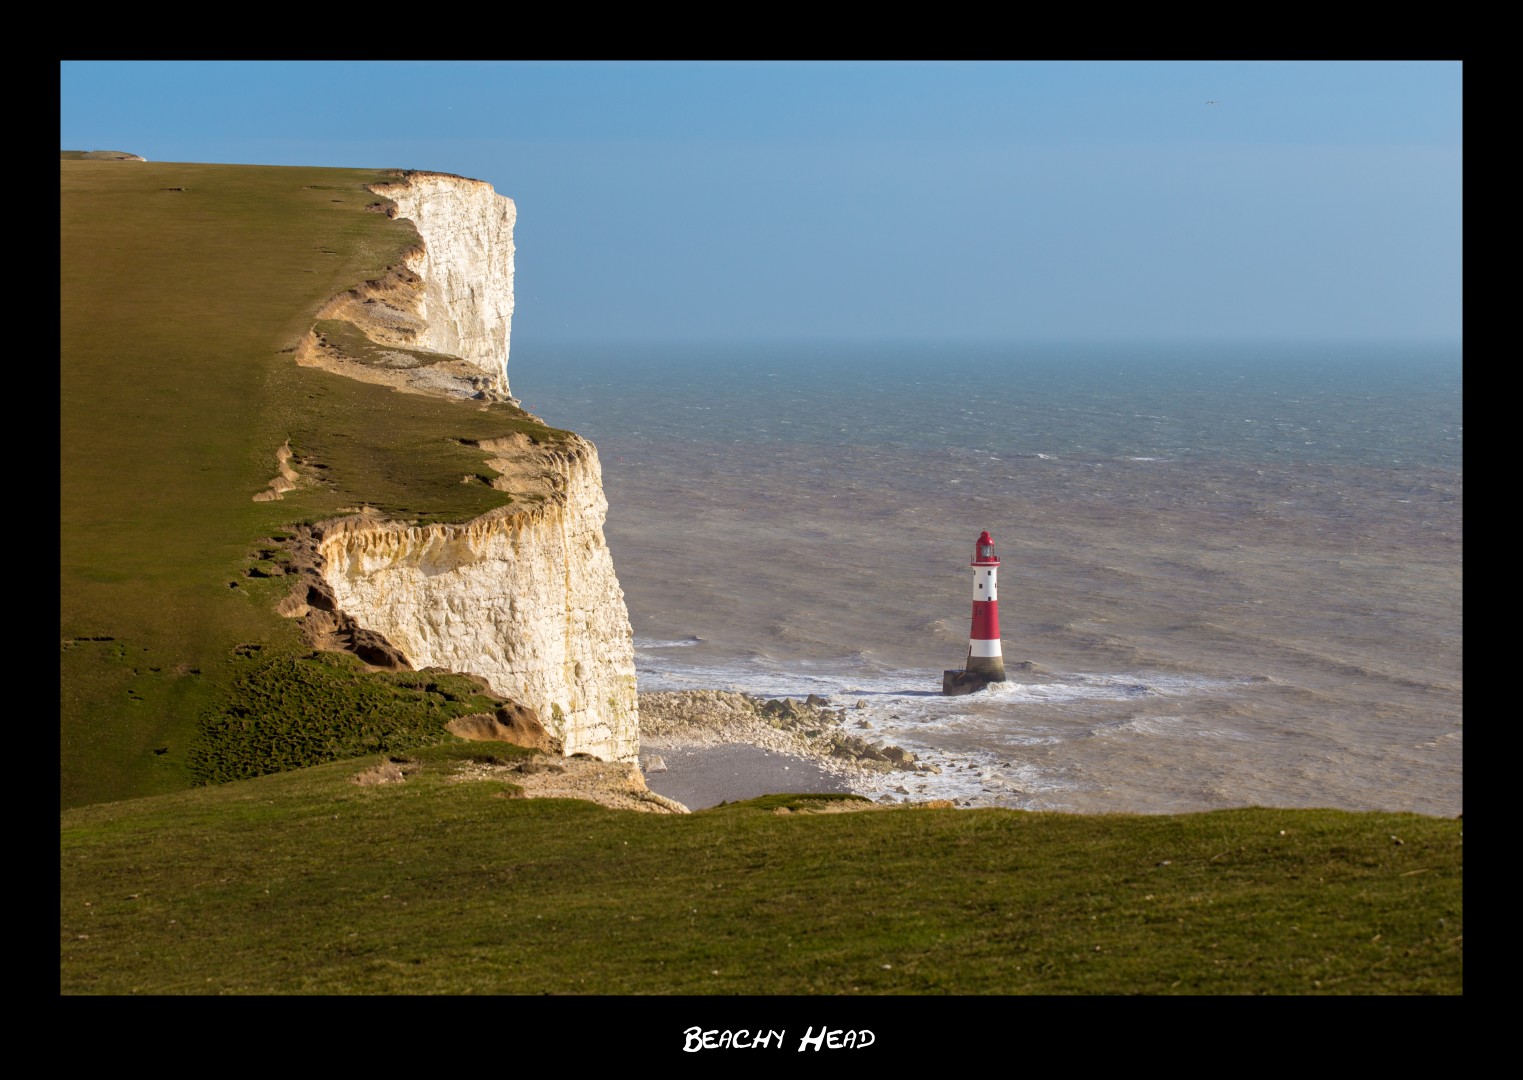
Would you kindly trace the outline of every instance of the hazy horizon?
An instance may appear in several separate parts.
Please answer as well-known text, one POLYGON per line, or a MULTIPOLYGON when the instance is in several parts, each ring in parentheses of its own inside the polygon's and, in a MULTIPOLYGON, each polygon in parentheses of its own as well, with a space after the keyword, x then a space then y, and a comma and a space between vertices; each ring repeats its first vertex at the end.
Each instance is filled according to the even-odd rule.
POLYGON ((699 340, 1460 340, 1462 336, 1462 63, 1423 61, 344 61, 67 61, 60 64, 60 149, 129 151, 155 161, 420 169, 484 180, 517 204, 514 353, 553 342, 699 340), (355 107, 391 86, 385 110, 355 107))

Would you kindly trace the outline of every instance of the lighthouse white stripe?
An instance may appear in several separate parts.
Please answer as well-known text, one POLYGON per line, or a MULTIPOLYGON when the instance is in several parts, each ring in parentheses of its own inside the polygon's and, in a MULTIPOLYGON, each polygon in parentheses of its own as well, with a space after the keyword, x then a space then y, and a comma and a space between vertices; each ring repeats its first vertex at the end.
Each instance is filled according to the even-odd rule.
POLYGON ((990 640, 984 640, 970 639, 970 656, 975 657, 1001 657, 1001 643, 998 639, 990 640))

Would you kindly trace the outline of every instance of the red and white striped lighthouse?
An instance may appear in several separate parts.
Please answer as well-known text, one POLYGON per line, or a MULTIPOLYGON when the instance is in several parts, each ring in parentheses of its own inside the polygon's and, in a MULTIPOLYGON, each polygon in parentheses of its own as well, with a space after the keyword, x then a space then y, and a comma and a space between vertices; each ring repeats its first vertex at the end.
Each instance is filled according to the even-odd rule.
POLYGON ((987 529, 979 535, 971 564, 974 570, 973 605, 968 657, 965 670, 991 682, 1007 681, 1002 656, 997 603, 997 575, 1000 560, 994 552, 994 541, 987 529))

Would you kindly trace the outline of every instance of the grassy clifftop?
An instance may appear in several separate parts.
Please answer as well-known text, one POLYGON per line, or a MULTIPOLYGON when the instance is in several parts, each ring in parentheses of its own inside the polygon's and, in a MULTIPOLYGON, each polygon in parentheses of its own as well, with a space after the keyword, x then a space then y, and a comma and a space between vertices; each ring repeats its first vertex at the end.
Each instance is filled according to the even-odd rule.
MULTIPOLYGON (((308 663, 309 651, 273 607, 285 588, 277 541, 290 528, 364 503, 400 518, 424 522, 463 520, 507 501, 486 483, 461 484, 462 476, 491 476, 469 441, 544 428, 516 408, 408 395, 296 365, 291 352, 328 298, 359 283, 379 278, 418 240, 411 224, 389 218, 365 186, 384 177, 375 171, 94 160, 64 154, 61 160, 61 803, 66 806, 181 789, 196 781, 192 764, 207 735, 247 691, 251 662, 283 685, 267 699, 278 712, 300 717, 309 705, 283 665, 308 663), (305 483, 279 501, 253 501, 278 472, 277 454, 288 441, 305 483)), ((370 696, 373 680, 354 669, 356 701, 370 696)), ((387 745, 385 730, 376 729, 371 746, 387 745)))
MULTIPOLYGON (((823 797, 773 796, 684 815, 645 814, 566 799, 519 799, 511 770, 489 775, 468 765, 511 761, 520 749, 480 743, 401 755, 391 783, 363 784, 376 762, 342 762, 190 792, 68 811, 62 816, 61 981, 65 994, 917 994, 1458 994, 1462 992, 1462 822, 1409 815, 1258 809, 1147 818, 900 807, 837 814, 823 797)), ((878 1032, 899 1053, 926 1042, 923 1026, 878 1032)), ((669 1030, 641 1030, 640 1051, 673 1045, 689 1018, 669 1030)))

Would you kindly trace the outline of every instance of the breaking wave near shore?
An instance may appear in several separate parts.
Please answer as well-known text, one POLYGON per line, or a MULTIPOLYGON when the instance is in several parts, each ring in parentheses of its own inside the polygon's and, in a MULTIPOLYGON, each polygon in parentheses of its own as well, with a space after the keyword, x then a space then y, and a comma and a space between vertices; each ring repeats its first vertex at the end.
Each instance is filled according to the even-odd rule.
MULTIPOLYGON (((833 725, 841 734, 876 748, 904 751, 913 767, 897 772, 876 767, 879 761, 845 754, 828 739, 814 745, 759 738, 750 714, 713 716, 724 739, 761 744, 807 756, 841 776, 852 792, 884 802, 947 800, 961 806, 999 806, 1024 809, 1094 809, 1085 794, 1086 778, 1064 761, 1064 745, 1082 739, 1250 739, 1248 734, 1159 711, 1117 719, 1115 709, 1131 710, 1145 700, 1156 710, 1167 709, 1166 702, 1202 695, 1228 696, 1251 691, 1260 680, 1227 680, 1151 672, 1104 675, 1071 672, 1022 677, 1031 681, 994 683, 977 696, 946 697, 928 684, 938 673, 904 669, 846 676, 825 664, 766 662, 640 668, 642 717, 649 715, 649 701, 685 697, 701 712, 712 689, 751 699, 757 712, 780 703, 811 705, 814 726, 833 725)), ((1159 806, 1136 797, 1127 810, 1159 810, 1159 806)), ((674 744, 658 735, 654 742, 662 748, 674 744)), ((654 651, 674 645, 646 643, 654 651)))

